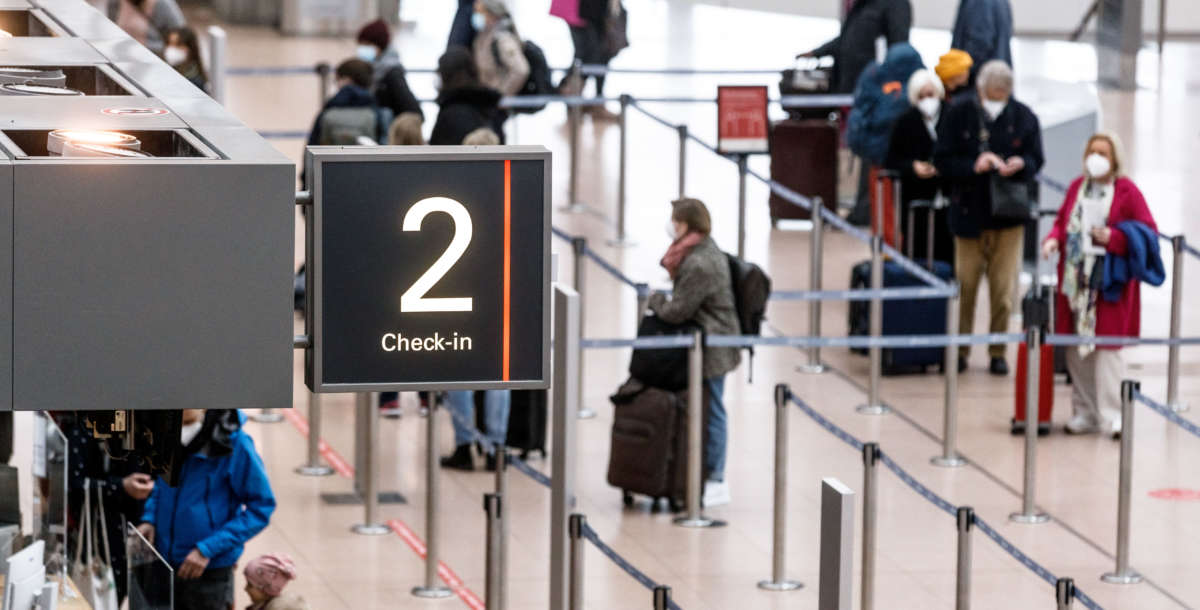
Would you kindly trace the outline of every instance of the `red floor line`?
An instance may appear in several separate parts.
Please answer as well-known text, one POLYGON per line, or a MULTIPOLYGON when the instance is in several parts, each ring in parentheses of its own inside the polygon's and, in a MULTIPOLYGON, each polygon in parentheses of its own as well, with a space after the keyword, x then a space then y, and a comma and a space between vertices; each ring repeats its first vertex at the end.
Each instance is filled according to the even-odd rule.
MULTIPOLYGON (((461 578, 445 562, 439 561, 438 568, 438 575, 458 598, 473 610, 486 610, 485 605, 479 597, 465 585, 461 578)), ((423 560, 426 556, 426 544, 407 524, 397 519, 390 519, 386 524, 423 560)), ((340 476, 352 479, 355 473, 354 468, 334 449, 321 438, 319 445, 321 455, 340 476)), ((309 428, 307 419, 295 409, 281 409, 282 414, 305 438, 308 434, 309 428)))

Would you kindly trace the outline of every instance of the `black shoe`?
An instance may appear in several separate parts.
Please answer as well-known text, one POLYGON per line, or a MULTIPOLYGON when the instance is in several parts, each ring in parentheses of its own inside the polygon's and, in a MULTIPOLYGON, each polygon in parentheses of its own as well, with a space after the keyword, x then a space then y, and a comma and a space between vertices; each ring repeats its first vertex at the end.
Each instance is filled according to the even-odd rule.
POLYGON ((957 369, 960 374, 966 371, 968 367, 967 358, 959 356, 957 362, 957 369))
POLYGON ((466 471, 474 471, 474 466, 470 444, 458 445, 453 454, 441 458, 440 463, 442 467, 466 471))
POLYGON ((497 467, 497 463, 496 452, 493 452, 486 455, 485 460, 487 470, 494 473, 497 467))
POLYGON ((992 357, 989 366, 989 371, 992 375, 1001 376, 1007 376, 1009 373, 1009 368, 1006 361, 1003 357, 992 357))

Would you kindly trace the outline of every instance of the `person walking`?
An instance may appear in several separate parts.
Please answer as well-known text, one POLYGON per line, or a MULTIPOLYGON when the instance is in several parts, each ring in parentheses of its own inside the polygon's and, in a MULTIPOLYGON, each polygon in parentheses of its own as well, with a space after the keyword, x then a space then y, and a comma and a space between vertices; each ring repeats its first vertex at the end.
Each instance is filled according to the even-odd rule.
POLYGON ((472 50, 480 81, 485 85, 499 91, 502 96, 514 96, 522 90, 530 75, 531 69, 508 8, 503 0, 477 0, 471 21, 477 33, 472 44, 472 50))
POLYGON ((429 140, 430 145, 461 145, 468 134, 482 127, 493 129, 503 144, 503 124, 507 115, 499 106, 501 97, 499 92, 482 84, 471 52, 464 47, 452 47, 438 61, 438 74, 442 83, 437 98, 440 109, 429 140))
MULTIPOLYGON (((953 29, 951 48, 965 51, 971 57, 974 66, 980 67, 992 60, 1000 60, 1011 66, 1012 62, 1010 43, 1013 33, 1013 23, 1012 8, 1009 0, 961 0, 953 29)), ((967 85, 973 84, 978 72, 972 69, 967 85)))
MULTIPOLYGON (((933 164, 945 180, 950 192, 950 228, 955 237, 955 272, 961 288, 959 333, 969 334, 973 332, 976 299, 981 277, 986 273, 990 303, 990 333, 1007 333, 1024 240, 1024 227, 1030 216, 1019 218, 996 212, 993 190, 1002 187, 1017 190, 1024 186, 1029 194, 1027 203, 1032 203, 1032 183, 1044 164, 1040 124, 1033 111, 1013 97, 1013 73, 1006 63, 995 59, 980 68, 975 97, 961 99, 947 110, 939 131, 933 164)), ((1005 344, 989 345, 989 372, 1001 376, 1009 373, 1005 344)), ((961 346, 958 367, 965 371, 970 346, 961 346)))
MULTIPOLYGON (((1120 141, 1114 133, 1097 133, 1088 140, 1084 153, 1084 173, 1072 182, 1050 233, 1041 246, 1044 258, 1058 257, 1058 289, 1056 293, 1056 333, 1088 337, 1103 336, 1140 337, 1140 279, 1159 286, 1166 279, 1158 252, 1157 227, 1144 198, 1135 183, 1125 175, 1120 141), (1129 278, 1121 285, 1115 283, 1114 263, 1133 257, 1139 259, 1128 266, 1148 270, 1144 275, 1129 278)), ((1067 365, 1072 381, 1072 416, 1066 425, 1067 433, 1082 434, 1103 431, 1117 436, 1121 433, 1120 384, 1126 373, 1119 346, 1067 346, 1067 365)))
POLYGON ((885 38, 888 49, 899 42, 908 42, 912 21, 912 9, 909 0, 855 0, 847 13, 838 37, 802 55, 815 57, 832 56, 834 60, 833 73, 831 81, 831 93, 853 93, 861 73, 877 58, 876 40, 881 37, 885 38))

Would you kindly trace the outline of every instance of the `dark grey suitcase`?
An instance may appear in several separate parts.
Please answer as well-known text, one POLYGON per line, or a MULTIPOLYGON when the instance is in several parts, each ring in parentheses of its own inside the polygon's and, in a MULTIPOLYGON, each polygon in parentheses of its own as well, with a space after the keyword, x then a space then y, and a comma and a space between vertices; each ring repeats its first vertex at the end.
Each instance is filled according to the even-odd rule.
POLYGON ((678 394, 647 386, 631 378, 610 398, 615 406, 607 478, 609 484, 622 490, 624 505, 632 506, 635 494, 650 496, 653 510, 658 510, 658 500, 665 500, 674 511, 680 507, 683 493, 685 463, 682 456, 686 455, 686 403, 678 394))

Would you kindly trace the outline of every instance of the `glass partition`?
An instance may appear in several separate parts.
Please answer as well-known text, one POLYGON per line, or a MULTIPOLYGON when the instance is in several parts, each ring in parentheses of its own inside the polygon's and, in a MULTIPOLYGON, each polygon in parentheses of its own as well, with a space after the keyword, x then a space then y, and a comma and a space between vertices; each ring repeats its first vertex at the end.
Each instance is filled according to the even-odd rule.
POLYGON ((44 558, 47 577, 66 583, 68 565, 67 542, 67 523, 68 445, 66 437, 48 412, 37 412, 34 419, 33 452, 32 471, 33 477, 32 512, 33 540, 44 540, 44 558))
POLYGON ((128 610, 173 610, 173 587, 174 577, 173 570, 152 545, 137 530, 132 524, 127 524, 125 540, 128 563, 128 610))

